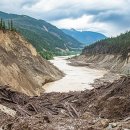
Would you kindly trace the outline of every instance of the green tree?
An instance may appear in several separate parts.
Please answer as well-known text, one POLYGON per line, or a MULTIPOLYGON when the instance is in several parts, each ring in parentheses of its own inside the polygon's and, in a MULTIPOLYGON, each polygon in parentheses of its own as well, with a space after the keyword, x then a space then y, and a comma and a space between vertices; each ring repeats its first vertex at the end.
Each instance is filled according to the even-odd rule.
POLYGON ((9 19, 8 22, 8 29, 11 30, 11 25, 9 19))
POLYGON ((13 31, 14 30, 13 23, 12 19, 11 18, 10 26, 10 30, 13 31))
POLYGON ((6 30, 6 28, 5 21, 2 21, 2 29, 5 30, 6 30))
POLYGON ((3 21, 1 17, 0 24, 0 29, 2 29, 2 27, 3 21))

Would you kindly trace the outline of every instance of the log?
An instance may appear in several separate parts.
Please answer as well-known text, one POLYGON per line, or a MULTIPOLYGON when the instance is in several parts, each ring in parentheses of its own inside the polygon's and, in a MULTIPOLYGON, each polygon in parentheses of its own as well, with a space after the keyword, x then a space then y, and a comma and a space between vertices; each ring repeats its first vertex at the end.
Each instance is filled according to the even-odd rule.
POLYGON ((17 105, 18 111, 17 109, 18 112, 28 114, 26 115, 30 116, 32 115, 21 107, 22 106, 17 105))
POLYGON ((52 105, 53 104, 48 102, 41 105, 43 106, 43 107, 52 105))
POLYGON ((62 99, 58 101, 61 102, 65 100, 74 96, 75 95, 70 95, 65 97, 62 99))
POLYGON ((69 103, 65 103, 64 107, 67 112, 70 116, 70 117, 74 118, 73 114, 72 113, 68 104, 69 103))
POLYGON ((78 119, 79 115, 79 114, 74 107, 70 104, 69 105, 70 107, 78 119))
POLYGON ((45 107, 54 113, 54 115, 58 115, 59 113, 57 109, 53 109, 49 107, 45 107))
POLYGON ((37 114, 38 112, 36 108, 33 104, 30 103, 26 105, 30 106, 28 105, 30 105, 37 114))
POLYGON ((0 97, 0 99, 8 102, 15 103, 15 102, 10 99, 4 97, 0 97))

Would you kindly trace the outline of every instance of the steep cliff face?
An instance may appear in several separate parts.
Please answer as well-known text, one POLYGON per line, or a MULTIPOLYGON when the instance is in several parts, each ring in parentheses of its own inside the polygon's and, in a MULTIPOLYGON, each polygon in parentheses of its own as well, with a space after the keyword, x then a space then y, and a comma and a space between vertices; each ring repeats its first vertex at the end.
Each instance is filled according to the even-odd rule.
POLYGON ((42 90, 42 87, 45 83, 60 79, 63 75, 64 74, 60 71, 54 66, 49 62, 42 58, 36 51, 34 47, 23 39, 20 35, 15 32, 11 32, 7 31, 6 33, 3 33, 3 31, 0 31, 0 83, 1 85, 5 85, 14 86, 11 88, 17 91, 25 93, 29 95, 39 95, 42 90))

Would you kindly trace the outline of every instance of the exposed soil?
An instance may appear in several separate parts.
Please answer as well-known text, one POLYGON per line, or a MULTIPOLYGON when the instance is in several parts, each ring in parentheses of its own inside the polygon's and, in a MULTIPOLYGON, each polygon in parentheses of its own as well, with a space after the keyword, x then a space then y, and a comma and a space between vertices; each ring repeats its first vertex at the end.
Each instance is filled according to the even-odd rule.
POLYGON ((70 59, 71 63, 71 65, 78 66, 88 66, 92 68, 100 69, 104 69, 103 68, 111 71, 112 72, 116 73, 129 74, 130 66, 130 56, 129 54, 127 58, 123 58, 122 55, 102 54, 94 54, 96 55, 89 54, 85 53, 87 54, 82 54, 78 56, 76 56, 70 59))
POLYGON ((44 93, 40 96, 30 97, 26 95, 21 93, 15 92, 9 89, 8 86, 0 86, 0 102, 1 104, 10 108, 17 112, 16 116, 12 117, 0 111, 0 122, 1 130, 112 130, 121 130, 130 129, 130 77, 124 77, 124 76, 117 80, 112 83, 107 83, 97 86, 92 90, 88 90, 81 92, 59 93, 44 93))
POLYGON ((44 59, 37 53, 36 49, 21 36, 18 33, 14 32, 7 31, 6 33, 3 33, 3 31, 0 31, 0 85, 7 85, 11 86, 12 89, 17 91, 22 92, 30 96, 39 95, 41 91, 44 91, 42 87, 44 84, 50 82, 55 81, 63 77, 65 75, 48 61, 44 59))

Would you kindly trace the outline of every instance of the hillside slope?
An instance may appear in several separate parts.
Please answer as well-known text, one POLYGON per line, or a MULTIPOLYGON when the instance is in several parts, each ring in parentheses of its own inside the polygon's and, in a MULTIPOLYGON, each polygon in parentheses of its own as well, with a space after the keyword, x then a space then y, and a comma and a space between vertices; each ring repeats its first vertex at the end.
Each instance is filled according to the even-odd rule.
POLYGON ((25 93, 29 95, 39 95, 42 90, 42 87, 45 83, 53 81, 59 79, 63 76, 62 72, 60 71, 49 62, 45 60, 37 53, 35 48, 29 43, 24 40, 18 33, 14 32, 6 31, 4 34, 3 31, 0 31, 0 85, 9 85, 14 87, 12 89, 25 93))
POLYGON ((126 32, 125 34, 121 34, 121 35, 116 37, 108 38, 104 40, 99 41, 91 45, 84 48, 83 50, 83 54, 87 54, 85 53, 90 54, 120 54, 125 57, 126 57, 128 53, 130 50, 130 32, 126 32))
POLYGON ((128 32, 126 33, 121 35, 113 38, 109 38, 104 40, 102 40, 84 48, 81 55, 79 57, 75 57, 74 59, 75 61, 79 61, 89 63, 89 67, 90 66, 98 68, 103 68, 108 69, 112 71, 126 74, 130 74, 130 32, 128 32))
POLYGON ((71 50, 80 50, 78 49, 82 48, 82 44, 73 38, 67 35, 61 31, 61 30, 54 26, 50 24, 43 20, 38 20, 34 18, 24 15, 9 14, 2 12, 0 12, 0 18, 2 18, 5 20, 13 19, 14 25, 21 34, 36 48, 38 52, 47 51, 53 52, 55 54, 59 54, 58 52, 66 51, 71 50))
POLYGON ((97 32, 87 31, 81 31, 83 32, 79 31, 78 31, 74 29, 69 30, 65 29, 61 29, 63 30, 63 32, 76 39, 80 42, 86 44, 86 45, 91 44, 102 39, 105 39, 106 37, 106 36, 102 34, 97 32))

